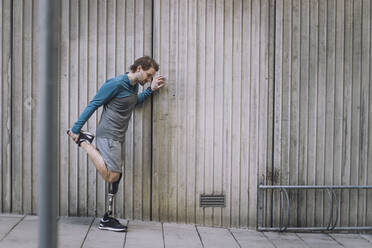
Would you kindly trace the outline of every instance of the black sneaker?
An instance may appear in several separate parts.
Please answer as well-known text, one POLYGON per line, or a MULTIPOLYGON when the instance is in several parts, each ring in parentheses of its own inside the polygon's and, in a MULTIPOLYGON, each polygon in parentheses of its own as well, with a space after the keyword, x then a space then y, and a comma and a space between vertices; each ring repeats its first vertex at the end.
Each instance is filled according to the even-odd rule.
POLYGON ((94 135, 86 131, 81 130, 80 133, 78 143, 79 147, 82 142, 87 142, 92 143, 94 139, 94 135))
POLYGON ((107 230, 119 232, 127 232, 127 226, 122 225, 118 220, 112 217, 104 216, 101 220, 99 225, 99 229, 102 230, 107 230))
MULTIPOLYGON (((87 142, 92 143, 94 139, 94 135, 86 131, 81 130, 80 133, 78 140, 76 143, 77 143, 79 147, 80 146, 82 142, 87 142)), ((70 130, 69 128, 67 131, 67 134, 69 134, 70 130)))

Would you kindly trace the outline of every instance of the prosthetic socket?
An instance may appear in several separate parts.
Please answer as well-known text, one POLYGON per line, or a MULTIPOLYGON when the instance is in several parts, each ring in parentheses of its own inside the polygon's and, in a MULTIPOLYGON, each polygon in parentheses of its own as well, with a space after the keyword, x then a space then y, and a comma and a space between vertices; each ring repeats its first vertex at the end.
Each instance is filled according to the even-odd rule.
POLYGON ((112 210, 114 199, 115 194, 117 193, 119 184, 122 177, 122 173, 120 173, 120 177, 119 178, 116 182, 108 184, 108 191, 109 203, 108 210, 105 214, 105 216, 111 216, 113 211, 112 210))

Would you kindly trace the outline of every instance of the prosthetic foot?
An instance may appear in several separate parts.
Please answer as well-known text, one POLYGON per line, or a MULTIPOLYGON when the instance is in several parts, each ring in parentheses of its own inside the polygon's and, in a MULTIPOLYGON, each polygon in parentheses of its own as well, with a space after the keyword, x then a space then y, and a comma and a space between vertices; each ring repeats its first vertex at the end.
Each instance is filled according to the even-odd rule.
POLYGON ((118 190, 118 186, 122 176, 122 174, 120 174, 120 178, 115 182, 113 183, 109 183, 108 195, 109 199, 108 198, 109 202, 108 210, 104 215, 100 222, 99 229, 103 230, 107 230, 121 232, 125 232, 127 231, 127 227, 121 224, 118 220, 113 217, 112 216, 113 212, 112 208, 113 210, 114 197, 118 190))

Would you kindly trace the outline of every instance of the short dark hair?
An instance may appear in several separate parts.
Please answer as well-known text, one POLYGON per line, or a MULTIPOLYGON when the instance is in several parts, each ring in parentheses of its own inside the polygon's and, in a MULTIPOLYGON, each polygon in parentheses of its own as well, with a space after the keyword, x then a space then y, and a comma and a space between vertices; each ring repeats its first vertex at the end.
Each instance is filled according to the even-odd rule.
POLYGON ((147 70, 151 68, 151 67, 155 69, 155 71, 157 71, 159 70, 159 66, 157 62, 155 60, 148 56, 144 56, 135 60, 133 64, 130 66, 130 70, 134 73, 137 69, 137 68, 140 64, 143 70, 147 70))

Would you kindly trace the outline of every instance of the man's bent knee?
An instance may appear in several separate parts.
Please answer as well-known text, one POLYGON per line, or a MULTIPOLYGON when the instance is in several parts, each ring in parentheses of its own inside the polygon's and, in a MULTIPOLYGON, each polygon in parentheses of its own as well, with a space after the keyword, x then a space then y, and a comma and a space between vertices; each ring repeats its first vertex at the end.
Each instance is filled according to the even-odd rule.
POLYGON ((121 175, 122 174, 118 172, 108 171, 108 176, 106 181, 109 183, 113 183, 119 180, 121 175))

